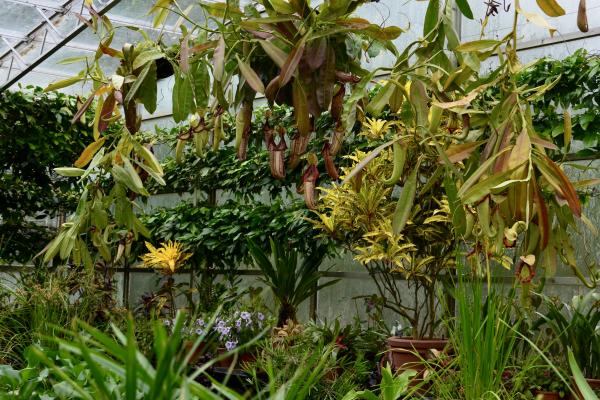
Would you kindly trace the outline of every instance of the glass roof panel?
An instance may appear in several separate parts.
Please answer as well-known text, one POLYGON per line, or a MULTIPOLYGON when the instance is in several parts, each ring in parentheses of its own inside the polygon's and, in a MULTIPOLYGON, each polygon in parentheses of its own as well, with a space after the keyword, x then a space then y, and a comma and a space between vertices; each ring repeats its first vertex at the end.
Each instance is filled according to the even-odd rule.
MULTIPOLYGON (((34 69, 38 73, 21 77, 20 82, 27 84, 53 81, 80 71, 82 64, 64 65, 57 63, 62 59, 70 57, 92 55, 98 44, 99 36, 87 29, 77 35, 70 34, 83 25, 77 15, 89 18, 89 12, 83 6, 84 0, 0 0, 0 87, 4 86, 7 76, 13 77, 67 37, 70 38, 64 46, 34 69)), ((421 23, 428 3, 416 1, 382 0, 365 5, 358 10, 358 14, 375 22, 409 28, 396 42, 400 49, 407 43, 419 38, 422 34, 421 23)), ((133 25, 143 29, 155 40, 160 36, 165 43, 175 43, 181 35, 174 26, 179 18, 176 14, 170 14, 163 29, 152 28, 152 17, 146 14, 156 0, 93 0, 94 10, 100 10, 107 6, 114 6, 107 14, 115 26, 133 25)), ((553 41, 560 40, 565 35, 573 35, 577 32, 576 21, 577 2, 563 0, 562 4, 568 14, 558 18, 547 18, 550 23, 558 29, 553 41)), ((481 2, 470 2, 476 18, 472 21, 462 17, 461 31, 463 40, 473 40, 479 37, 486 6, 481 2)), ((547 30, 521 20, 520 41, 528 43, 537 40, 547 41, 550 37, 547 30)), ((486 29, 488 34, 502 36, 511 27, 512 11, 491 18, 486 29)), ((125 42, 133 42, 139 39, 139 33, 125 28, 118 28, 111 47, 120 48, 125 42)), ((600 32, 600 5, 589 4, 588 15, 590 27, 590 40, 600 32)), ((386 56, 379 56, 367 61, 369 67, 390 65, 394 60, 386 56)), ((541 13, 535 0, 521 0, 521 7, 527 11, 541 13)), ((190 4, 196 4, 196 0, 178 0, 181 10, 185 10, 190 4)), ((193 7, 192 20, 198 20, 202 17, 199 7, 193 7)), ((241 0, 242 6, 251 0, 241 0)), ((313 0, 313 4, 318 4, 321 0, 313 0)))

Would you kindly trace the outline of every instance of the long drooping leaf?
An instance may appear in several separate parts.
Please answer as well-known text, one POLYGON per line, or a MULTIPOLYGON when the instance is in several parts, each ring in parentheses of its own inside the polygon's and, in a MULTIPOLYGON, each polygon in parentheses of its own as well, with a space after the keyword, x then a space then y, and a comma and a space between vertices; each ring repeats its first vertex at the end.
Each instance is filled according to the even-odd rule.
POLYGON ((385 149, 390 146, 399 139, 394 139, 379 146, 373 150, 364 158, 358 163, 356 165, 353 169, 343 180, 342 185, 349 183, 352 179, 385 149))
POLYGON ((580 201, 576 191, 571 182, 559 166, 554 163, 550 158, 543 154, 538 155, 534 153, 533 158, 534 164, 543 176, 553 188, 565 198, 572 211, 577 217, 581 217, 582 209, 580 201))
POLYGON ((410 174, 406 181, 401 193, 394 212, 392 222, 392 229, 394 234, 397 235, 401 233, 405 226, 410 216, 413 206, 416 192, 418 167, 418 162, 417 165, 410 174))
POLYGON ((103 145, 106 140, 106 137, 103 137, 96 141, 95 141, 86 147, 78 159, 74 163, 75 167, 81 168, 87 165, 92 159, 96 153, 103 145))
POLYGON ((263 84, 260 78, 256 72, 252 68, 252 67, 243 61, 236 55, 236 58, 238 62, 238 66, 242 75, 250 87, 255 91, 259 93, 265 93, 265 89, 263 84))
POLYGON ((474 19, 473 14, 473 13, 468 2, 468 0, 456 0, 456 3, 459 9, 463 15, 469 19, 474 19))
POLYGON ((545 14, 551 17, 557 17, 565 15, 565 11, 556 0, 536 0, 537 4, 542 10, 545 14))
POLYGON ((301 135, 309 135, 311 131, 310 115, 309 114, 307 101, 306 94, 302 85, 298 80, 294 80, 292 88, 294 111, 295 118, 298 131, 301 135))
POLYGON ((288 54, 282 50, 271 41, 269 40, 259 40, 259 43, 264 50, 267 55, 277 64, 279 68, 283 68, 288 58, 288 54))
POLYGON ((306 39, 302 38, 292 50, 288 56, 284 64, 281 68, 280 77, 280 84, 283 88, 290 80, 295 73, 299 63, 304 53, 306 39))

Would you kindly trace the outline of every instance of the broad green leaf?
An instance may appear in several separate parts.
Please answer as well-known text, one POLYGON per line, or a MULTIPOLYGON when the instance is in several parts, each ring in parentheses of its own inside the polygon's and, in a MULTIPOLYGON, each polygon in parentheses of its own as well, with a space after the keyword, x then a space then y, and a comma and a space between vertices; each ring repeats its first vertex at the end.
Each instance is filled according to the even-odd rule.
POLYGON ((150 64, 146 64, 145 66, 139 74, 134 82, 131 86, 124 100, 124 104, 126 105, 136 98, 137 92, 141 88, 144 81, 148 75, 150 71, 151 65, 154 65, 154 63, 150 64))
POLYGON ((281 14, 292 14, 295 12, 291 5, 285 0, 268 0, 274 10, 281 14))
POLYGON ((150 49, 141 52, 133 61, 133 69, 136 70, 141 67, 145 66, 148 63, 155 60, 165 57, 164 53, 162 51, 155 49, 150 49))
POLYGON ((474 17, 472 11, 468 2, 468 0, 456 0, 456 3, 459 9, 463 15, 469 19, 474 19, 474 17))
POLYGON ((154 155, 148 148, 141 144, 137 142, 134 143, 135 152, 148 166, 150 168, 158 174, 163 176, 164 172, 162 166, 158 161, 154 155))
POLYGON ((477 170, 470 175, 460 188, 457 194, 461 199, 463 197, 465 192, 471 188, 482 176, 488 172, 490 168, 498 157, 503 154, 512 149, 512 146, 507 146, 507 147, 493 155, 480 165, 477 170))
POLYGON ((208 66, 201 60, 192 64, 191 65, 190 73, 191 77, 189 78, 193 83, 193 89, 196 108, 205 108, 208 104, 210 92, 210 78, 208 68, 208 66))
POLYGON ((187 76, 183 76, 176 70, 175 77, 175 81, 172 94, 173 110, 173 118, 175 122, 181 122, 193 111, 194 105, 194 94, 187 76))
POLYGON ((388 82, 380 88, 378 92, 368 104, 366 108, 367 113, 369 113, 376 117, 380 115, 385 106, 389 104, 390 99, 396 87, 393 83, 388 82))
POLYGON ((467 190, 463 191, 461 186, 460 196, 463 203, 468 204, 472 204, 479 201, 483 198, 491 193, 492 189, 501 184, 505 183, 514 170, 508 170, 499 172, 479 182, 472 186, 467 190))
POLYGON ((585 378, 574 357, 573 352, 570 347, 568 350, 568 359, 574 379, 578 389, 583 396, 583 400, 598 400, 598 396, 594 392, 585 378))
POLYGON ((438 23, 439 17, 440 4, 439 0, 429 0, 429 2, 425 16, 423 28, 423 36, 426 37, 434 30, 438 23))
POLYGON ((148 113, 152 114, 156 111, 157 103, 157 68, 156 63, 152 62, 149 65, 150 67, 140 87, 139 86, 137 97, 144 106, 148 113))

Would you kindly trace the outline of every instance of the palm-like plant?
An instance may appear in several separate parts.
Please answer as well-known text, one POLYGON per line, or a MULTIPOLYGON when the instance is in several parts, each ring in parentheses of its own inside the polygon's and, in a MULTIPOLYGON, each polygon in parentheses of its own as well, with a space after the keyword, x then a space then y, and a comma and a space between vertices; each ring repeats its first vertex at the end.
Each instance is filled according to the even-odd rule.
POLYGON ((337 282, 339 280, 332 280, 320 285, 319 280, 323 275, 318 269, 326 254, 326 248, 322 246, 316 248, 304 256, 300 263, 298 252, 294 249, 270 239, 271 255, 266 252, 249 239, 248 247, 255 264, 264 274, 262 278, 263 282, 271 288, 274 297, 279 301, 280 305, 278 316, 278 326, 282 326, 289 320, 297 322, 297 308, 303 301, 312 296, 321 289, 337 282))

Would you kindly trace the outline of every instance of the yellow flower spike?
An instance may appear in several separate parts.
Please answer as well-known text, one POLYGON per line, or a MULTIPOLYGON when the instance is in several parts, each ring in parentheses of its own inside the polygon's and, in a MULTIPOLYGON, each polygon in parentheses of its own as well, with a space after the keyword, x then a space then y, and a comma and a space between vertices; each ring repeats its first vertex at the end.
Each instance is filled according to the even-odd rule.
POLYGON ((145 267, 159 269, 163 274, 170 275, 174 274, 179 267, 188 259, 192 256, 192 254, 183 252, 183 248, 182 244, 178 242, 168 241, 167 243, 163 243, 158 249, 148 242, 145 243, 149 252, 141 257, 145 267))

